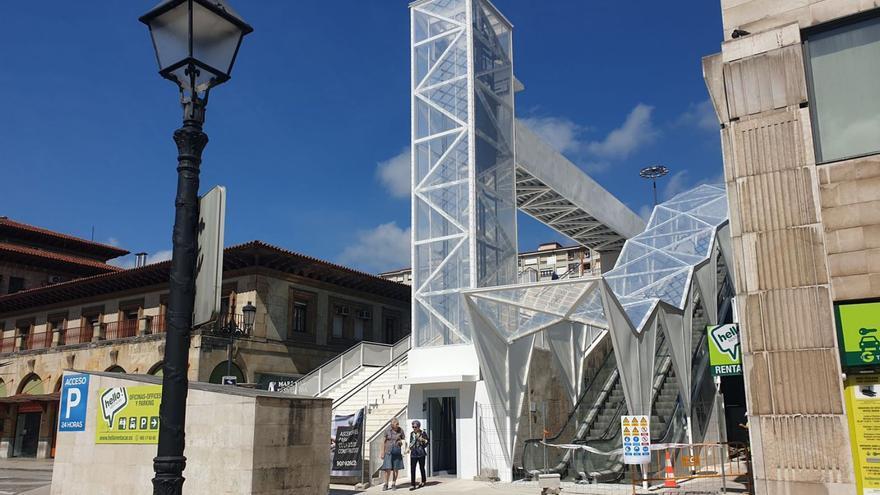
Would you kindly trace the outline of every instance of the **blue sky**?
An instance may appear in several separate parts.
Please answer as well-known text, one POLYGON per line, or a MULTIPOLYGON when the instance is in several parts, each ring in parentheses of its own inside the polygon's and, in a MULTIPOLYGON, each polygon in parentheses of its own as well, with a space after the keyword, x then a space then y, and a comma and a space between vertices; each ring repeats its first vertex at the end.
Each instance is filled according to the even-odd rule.
MULTIPOLYGON (((406 171, 409 130, 409 24, 406 0, 282 0, 238 1, 232 4, 256 29, 244 42, 230 82, 212 92, 205 129, 210 138, 202 166, 202 192, 219 183, 228 187, 227 244, 257 239, 373 272, 408 265, 409 199, 400 191, 400 170, 406 171)), ((94 226, 95 240, 117 244, 131 251, 148 251, 154 261, 169 255, 177 155, 170 135, 181 121, 175 86, 159 77, 147 31, 136 19, 156 1, 93 0, 86 2, 15 2, 4 8, 4 29, 0 31, 0 166, 5 176, 0 215, 88 238, 94 226)), ((527 89, 517 95, 517 115, 635 211, 645 214, 651 201, 651 188, 636 174, 642 166, 661 163, 673 171, 659 186, 664 197, 701 182, 718 180, 722 172, 718 130, 702 79, 700 57, 719 51, 722 35, 718 0, 667 2, 596 2, 584 0, 496 0, 496 4, 514 25, 515 72, 527 89)), ((568 242, 537 222, 520 215, 519 249, 528 251, 547 239, 568 242)))

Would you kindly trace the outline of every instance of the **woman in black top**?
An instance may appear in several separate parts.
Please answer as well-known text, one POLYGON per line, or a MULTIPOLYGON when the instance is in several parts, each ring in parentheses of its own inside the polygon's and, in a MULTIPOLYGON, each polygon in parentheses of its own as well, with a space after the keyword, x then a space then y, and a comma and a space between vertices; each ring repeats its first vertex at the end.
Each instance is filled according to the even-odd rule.
POLYGON ((412 432, 410 433, 409 444, 411 471, 411 491, 425 486, 426 480, 425 463, 429 441, 428 435, 421 428, 420 421, 414 420, 412 423, 412 432), (420 466, 421 482, 417 487, 416 482, 416 466, 420 466))

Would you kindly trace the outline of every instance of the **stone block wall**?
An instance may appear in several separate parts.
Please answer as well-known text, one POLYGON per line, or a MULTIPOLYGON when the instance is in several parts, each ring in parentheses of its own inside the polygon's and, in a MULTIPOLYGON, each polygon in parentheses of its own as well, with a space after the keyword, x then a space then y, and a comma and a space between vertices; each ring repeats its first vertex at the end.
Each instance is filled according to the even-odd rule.
MULTIPOLYGON (((704 73, 722 129, 721 134, 729 206, 738 314, 742 331, 743 360, 756 493, 841 494, 854 492, 854 478, 833 315, 832 290, 834 268, 824 219, 826 207, 820 178, 830 173, 815 162, 800 29, 812 24, 818 1, 723 1, 726 37, 735 25, 755 33, 723 44, 721 54, 704 58, 704 73)), ((853 9, 861 2, 848 2, 853 9)))
MULTIPOLYGON (((248 389, 191 383, 187 402, 186 447, 187 466, 183 494, 282 494, 309 495, 327 493, 329 486, 329 469, 330 400, 303 398, 248 389)), ((127 495, 152 494, 153 460, 157 445, 118 445, 94 444, 99 401, 97 394, 100 388, 161 383, 158 378, 92 372, 89 389, 85 432, 59 432, 53 474, 51 494, 127 495)))

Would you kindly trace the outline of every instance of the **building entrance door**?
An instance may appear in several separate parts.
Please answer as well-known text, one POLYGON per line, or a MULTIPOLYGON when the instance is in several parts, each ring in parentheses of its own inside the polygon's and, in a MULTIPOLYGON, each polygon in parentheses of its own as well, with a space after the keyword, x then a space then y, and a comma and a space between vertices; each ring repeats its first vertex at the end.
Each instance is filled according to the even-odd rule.
POLYGON ((41 416, 41 412, 26 412, 17 414, 16 428, 13 451, 13 457, 36 457, 38 444, 41 416))
POLYGON ((428 401, 428 418, 430 445, 430 475, 455 475, 457 462, 456 453, 456 410, 455 397, 430 397, 428 401))

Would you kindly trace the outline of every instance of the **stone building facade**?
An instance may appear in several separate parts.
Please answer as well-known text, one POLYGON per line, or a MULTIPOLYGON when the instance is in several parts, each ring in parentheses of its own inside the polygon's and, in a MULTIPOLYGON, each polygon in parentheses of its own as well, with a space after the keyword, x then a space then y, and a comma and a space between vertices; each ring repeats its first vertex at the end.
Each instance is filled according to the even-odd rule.
MULTIPOLYGON (((0 363, 0 413, 3 421, 0 436, 0 456, 52 456, 60 381, 63 369, 142 374, 161 374, 164 351, 164 321, 170 261, 131 269, 106 273, 0 296, 0 363)), ((241 326, 241 309, 250 302, 257 308, 253 330, 234 341, 232 373, 242 381, 263 388, 269 381, 295 378, 307 373, 361 340, 392 343, 409 334, 410 287, 256 241, 225 249, 222 306, 224 324, 241 326)), ((227 373, 228 339, 213 326, 194 330, 189 356, 189 380, 217 383, 227 373)))
POLYGON ((844 396, 845 391, 834 314, 836 305, 880 298, 880 108, 862 93, 877 87, 876 78, 864 77, 863 68, 877 66, 879 1, 815 0, 721 0, 724 34, 721 53, 703 59, 704 76, 720 123, 735 265, 738 317, 742 327, 743 361, 757 494, 854 494, 856 477, 844 396))

